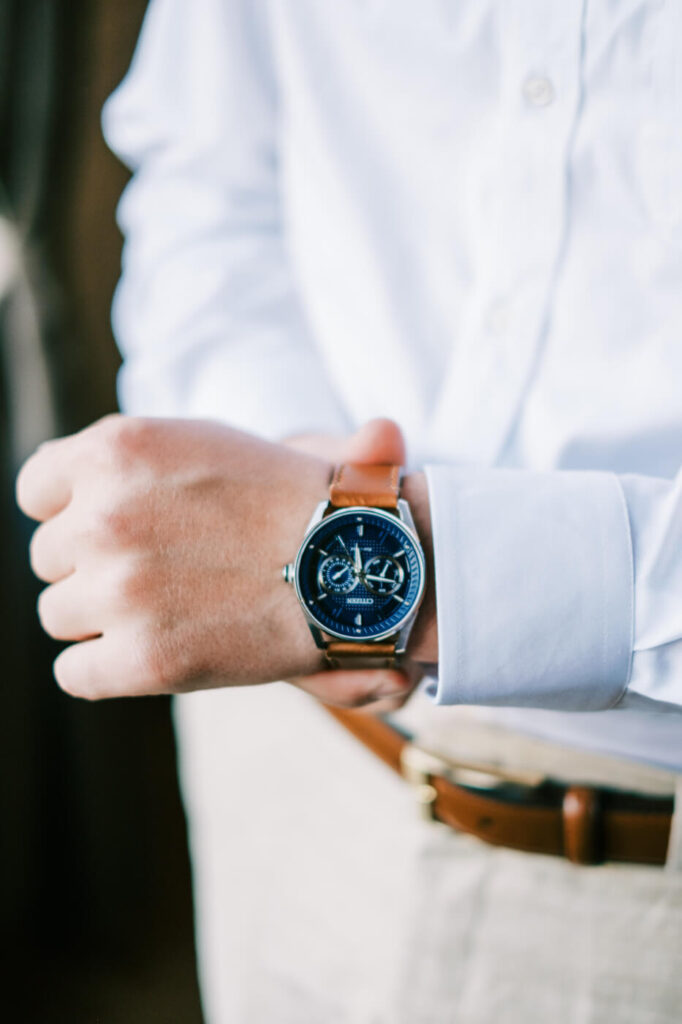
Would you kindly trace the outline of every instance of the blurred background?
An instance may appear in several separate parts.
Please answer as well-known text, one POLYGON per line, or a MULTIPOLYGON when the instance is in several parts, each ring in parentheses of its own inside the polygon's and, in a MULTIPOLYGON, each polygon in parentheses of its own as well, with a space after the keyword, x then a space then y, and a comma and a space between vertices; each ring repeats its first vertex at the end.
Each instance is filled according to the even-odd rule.
POLYGON ((114 208, 127 176, 102 143, 99 124, 101 104, 122 77, 129 62, 145 8, 145 0, 0 0, 0 379, 1 525, 0 622, 4 684, 0 737, 2 821, 1 840, 3 1015, 11 1024, 201 1022, 194 962, 190 879, 184 820, 178 794, 169 703, 161 698, 89 705, 64 696, 52 680, 51 663, 59 648, 40 633, 34 610, 39 587, 27 567, 27 549, 32 527, 14 505, 14 478, 21 461, 42 439, 74 431, 115 408, 115 376, 118 360, 109 325, 109 304, 118 273, 121 240, 114 223, 114 208))

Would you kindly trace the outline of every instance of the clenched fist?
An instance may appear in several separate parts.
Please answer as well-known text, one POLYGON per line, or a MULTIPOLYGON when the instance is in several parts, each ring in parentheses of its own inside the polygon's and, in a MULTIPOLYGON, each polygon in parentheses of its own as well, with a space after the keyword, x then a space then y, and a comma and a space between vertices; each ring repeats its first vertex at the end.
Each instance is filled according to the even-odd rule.
POLYGON ((39 599, 39 616, 45 629, 53 638, 75 642, 56 658, 54 671, 61 688, 74 695, 91 698, 178 692, 209 686, 250 684, 295 677, 297 684, 335 703, 352 705, 408 692, 412 683, 400 672, 333 673, 324 671, 324 658, 313 642, 292 588, 282 583, 281 568, 295 556, 314 506, 327 497, 332 461, 288 446, 271 444, 209 421, 146 419, 110 416, 73 436, 44 444, 24 465, 17 482, 18 503, 29 516, 40 521, 31 544, 31 563, 36 574, 49 584, 39 599))
POLYGON ((50 584, 39 599, 39 616, 46 631, 55 639, 81 641, 61 652, 55 663, 55 678, 68 693, 91 698, 181 691, 209 685, 250 684, 314 671, 323 665, 291 589, 282 584, 281 567, 295 553, 315 503, 324 500, 332 467, 323 460, 262 441, 220 425, 203 421, 145 419, 111 416, 73 436, 45 444, 24 465, 17 482, 18 502, 27 515, 42 521, 31 543, 31 563, 36 574, 50 584))

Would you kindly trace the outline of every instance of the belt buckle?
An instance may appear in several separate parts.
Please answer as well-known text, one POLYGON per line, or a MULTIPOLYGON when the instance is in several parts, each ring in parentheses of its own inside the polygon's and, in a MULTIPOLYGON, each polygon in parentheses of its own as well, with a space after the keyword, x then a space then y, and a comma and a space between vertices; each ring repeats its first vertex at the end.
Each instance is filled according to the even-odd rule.
POLYGON ((438 821, 435 811, 435 804, 438 794, 433 781, 435 777, 441 777, 454 784, 472 788, 492 791, 509 784, 518 785, 531 789, 540 787, 546 780, 546 776, 532 771, 503 769, 497 765, 447 758, 411 742, 403 744, 400 754, 400 768, 402 776, 413 788, 420 817, 428 821, 438 821))

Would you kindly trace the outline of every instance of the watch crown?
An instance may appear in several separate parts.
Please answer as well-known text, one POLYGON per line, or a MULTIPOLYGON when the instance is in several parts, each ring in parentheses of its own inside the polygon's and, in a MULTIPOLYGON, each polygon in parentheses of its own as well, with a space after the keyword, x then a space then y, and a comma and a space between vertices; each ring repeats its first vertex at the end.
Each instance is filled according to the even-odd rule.
POLYGON ((282 576, 285 582, 292 584, 294 583, 294 563, 287 563, 282 569, 282 576))

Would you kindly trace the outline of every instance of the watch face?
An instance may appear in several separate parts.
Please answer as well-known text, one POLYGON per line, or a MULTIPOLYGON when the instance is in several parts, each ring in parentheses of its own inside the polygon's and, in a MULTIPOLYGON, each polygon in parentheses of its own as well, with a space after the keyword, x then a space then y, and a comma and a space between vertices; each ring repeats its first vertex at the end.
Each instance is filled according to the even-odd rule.
POLYGON ((298 555, 295 570, 296 591, 310 618, 326 633, 343 639, 376 640, 396 633, 416 609, 424 589, 424 559, 417 537, 394 515, 381 511, 359 507, 342 510, 326 517, 309 533, 298 555))

